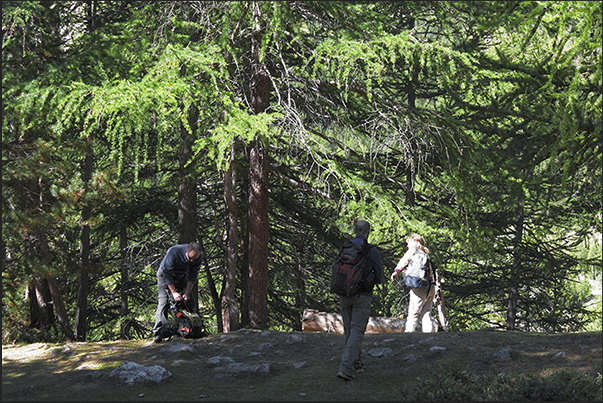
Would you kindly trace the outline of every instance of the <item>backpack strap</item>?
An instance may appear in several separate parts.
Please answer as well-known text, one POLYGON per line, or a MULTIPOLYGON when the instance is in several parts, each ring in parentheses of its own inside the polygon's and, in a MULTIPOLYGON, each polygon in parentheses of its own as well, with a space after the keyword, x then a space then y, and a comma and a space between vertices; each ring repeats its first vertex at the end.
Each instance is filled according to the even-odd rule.
POLYGON ((437 284, 437 280, 436 275, 437 277, 436 271, 433 266, 431 258, 429 254, 427 254, 428 258, 429 266, 429 270, 431 274, 429 278, 429 284, 427 292, 426 296, 427 295, 429 295, 430 290, 432 286, 433 285, 437 284))

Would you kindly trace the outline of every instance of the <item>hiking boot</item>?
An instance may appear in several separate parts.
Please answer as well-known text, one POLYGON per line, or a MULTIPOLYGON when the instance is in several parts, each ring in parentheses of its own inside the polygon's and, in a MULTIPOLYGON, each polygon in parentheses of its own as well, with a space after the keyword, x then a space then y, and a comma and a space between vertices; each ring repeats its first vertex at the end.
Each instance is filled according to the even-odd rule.
POLYGON ((352 381, 355 377, 352 375, 347 375, 340 371, 340 372, 337 373, 337 377, 346 381, 352 381))
POLYGON ((358 374, 365 371, 365 366, 363 362, 359 359, 358 360, 354 362, 354 368, 358 374))
POLYGON ((155 335, 153 338, 153 342, 156 343, 160 343, 162 341, 162 337, 159 335, 155 335))

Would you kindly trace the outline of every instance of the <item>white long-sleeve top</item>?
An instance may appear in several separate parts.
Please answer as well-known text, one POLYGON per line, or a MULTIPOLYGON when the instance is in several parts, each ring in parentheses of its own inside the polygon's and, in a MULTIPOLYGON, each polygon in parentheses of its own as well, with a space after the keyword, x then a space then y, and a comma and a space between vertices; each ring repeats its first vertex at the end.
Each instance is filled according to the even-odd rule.
POLYGON ((413 245, 414 246, 409 246, 409 247, 407 251, 399 261, 394 270, 395 273, 397 274, 404 270, 408 264, 411 258, 414 254, 417 249, 417 247, 413 245))

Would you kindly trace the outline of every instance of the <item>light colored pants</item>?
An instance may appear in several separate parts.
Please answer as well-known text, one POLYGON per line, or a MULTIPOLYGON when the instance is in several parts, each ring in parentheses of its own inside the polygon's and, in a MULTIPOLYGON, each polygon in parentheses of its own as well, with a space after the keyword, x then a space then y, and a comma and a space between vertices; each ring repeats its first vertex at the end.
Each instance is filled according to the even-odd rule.
POLYGON ((345 342, 345 346, 339 369, 339 371, 347 375, 354 375, 355 371, 354 364, 360 358, 361 350, 361 345, 368 322, 371 310, 372 294, 367 294, 361 293, 350 297, 340 296, 340 307, 344 326, 345 342))
POLYGON ((422 332, 427 333, 435 332, 431 315, 431 311, 433 306, 433 301, 435 293, 435 285, 432 284, 431 287, 427 286, 420 288, 411 288, 410 295, 408 315, 405 328, 405 332, 414 332, 417 324, 421 320, 422 332))

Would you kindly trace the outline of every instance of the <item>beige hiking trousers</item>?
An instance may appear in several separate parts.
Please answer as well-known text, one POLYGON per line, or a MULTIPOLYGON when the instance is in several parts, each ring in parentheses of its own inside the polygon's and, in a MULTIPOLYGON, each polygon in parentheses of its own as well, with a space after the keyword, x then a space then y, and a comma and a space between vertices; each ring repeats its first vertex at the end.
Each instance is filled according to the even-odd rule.
POLYGON ((408 316, 406 321, 405 332, 414 332, 417 324, 420 320, 423 333, 430 333, 435 331, 432 319, 431 314, 435 292, 435 287, 432 283, 431 287, 426 286, 419 288, 411 288, 410 295, 408 316))

